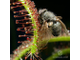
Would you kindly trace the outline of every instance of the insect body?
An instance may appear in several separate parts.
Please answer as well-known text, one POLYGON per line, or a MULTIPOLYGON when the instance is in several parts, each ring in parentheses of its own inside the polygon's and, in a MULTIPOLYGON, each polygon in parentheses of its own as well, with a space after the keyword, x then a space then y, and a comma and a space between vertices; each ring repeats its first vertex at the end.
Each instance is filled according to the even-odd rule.
POLYGON ((48 28, 52 29, 50 31, 52 32, 53 36, 58 36, 62 34, 62 28, 64 32, 67 36, 68 34, 68 32, 64 23, 59 19, 63 18, 59 16, 56 16, 53 12, 49 11, 46 9, 40 9, 39 11, 40 17, 39 15, 40 24, 41 22, 42 26, 45 21, 48 23, 48 28))

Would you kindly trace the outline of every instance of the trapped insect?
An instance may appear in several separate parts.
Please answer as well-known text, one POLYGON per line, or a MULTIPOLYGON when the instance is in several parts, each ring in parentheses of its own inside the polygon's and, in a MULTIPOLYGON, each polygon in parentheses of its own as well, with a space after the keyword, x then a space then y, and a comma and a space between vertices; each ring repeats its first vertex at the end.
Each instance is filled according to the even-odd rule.
POLYGON ((69 34, 65 25, 60 19, 62 19, 62 17, 60 16, 56 16, 53 12, 49 11, 46 9, 40 9, 39 12, 40 15, 39 16, 40 23, 43 25, 43 24, 46 20, 48 27, 49 28, 50 28, 53 35, 56 36, 63 35, 64 32, 66 34, 64 35, 69 35, 69 34))

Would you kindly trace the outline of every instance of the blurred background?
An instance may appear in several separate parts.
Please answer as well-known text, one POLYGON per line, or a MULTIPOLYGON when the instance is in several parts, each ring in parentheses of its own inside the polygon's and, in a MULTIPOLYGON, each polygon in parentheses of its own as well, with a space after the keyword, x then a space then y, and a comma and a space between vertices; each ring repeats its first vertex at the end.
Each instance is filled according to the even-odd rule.
MULTIPOLYGON (((37 9, 39 10, 40 8, 44 8, 48 9, 48 10, 53 12, 54 13, 56 14, 54 15, 61 16, 62 16, 63 19, 62 20, 65 24, 68 30, 69 29, 70 31, 70 0, 31 0, 34 1, 37 9)), ((43 60, 44 60, 48 57, 52 55, 52 54, 56 52, 56 50, 58 50, 68 48, 70 47, 70 42, 55 42, 53 43, 48 43, 47 47, 46 45, 47 48, 43 49, 39 55, 41 56, 43 60)), ((19 32, 16 31, 17 26, 16 26, 15 22, 15 18, 13 17, 13 13, 14 12, 10 11, 10 54, 12 54, 12 51, 16 49, 20 44, 16 42, 20 41, 20 39, 18 37, 19 32)), ((67 55, 62 55, 62 57, 67 56, 67 58, 56 58, 56 60, 70 60, 70 54, 65 54, 67 55)), ((14 1, 12 0, 10 0, 12 1, 14 1)), ((17 0, 14 0, 15 1, 17 0)))

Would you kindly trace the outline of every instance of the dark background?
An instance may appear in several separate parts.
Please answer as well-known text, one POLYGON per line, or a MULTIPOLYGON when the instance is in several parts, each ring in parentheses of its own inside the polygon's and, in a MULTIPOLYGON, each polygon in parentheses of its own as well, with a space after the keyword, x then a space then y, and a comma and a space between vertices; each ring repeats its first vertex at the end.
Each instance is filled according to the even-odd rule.
MULTIPOLYGON (((62 16, 63 19, 62 20, 65 24, 68 30, 70 27, 70 0, 31 0, 34 1, 37 9, 39 10, 41 8, 45 8, 49 10, 50 11, 51 11, 55 13, 55 15, 60 16, 62 16)), ((12 11, 10 11, 10 53, 12 53, 12 51, 18 47, 18 45, 17 41, 19 40, 17 34, 16 28, 15 19, 14 19, 12 11)), ((42 59, 44 60, 46 58, 42 59)), ((67 58, 67 60, 68 60, 68 59, 67 58)))

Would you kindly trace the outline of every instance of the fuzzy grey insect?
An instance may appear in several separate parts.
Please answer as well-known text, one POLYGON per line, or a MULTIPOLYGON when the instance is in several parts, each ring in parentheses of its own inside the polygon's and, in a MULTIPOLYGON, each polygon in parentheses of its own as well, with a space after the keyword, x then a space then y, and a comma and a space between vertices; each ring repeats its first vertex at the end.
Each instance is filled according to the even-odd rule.
POLYGON ((62 19, 62 17, 58 16, 56 16, 53 12, 49 11, 46 9, 40 9, 39 11, 40 17, 39 15, 40 24, 41 22, 42 26, 45 21, 48 23, 48 28, 50 28, 52 32, 52 33, 54 36, 58 36, 61 35, 62 31, 62 28, 67 36, 68 34, 68 32, 65 25, 60 19, 62 19))
POLYGON ((55 17, 54 13, 51 12, 46 9, 40 9, 39 11, 40 17, 39 15, 39 19, 41 19, 41 23, 45 22, 45 21, 49 22, 52 21, 56 21, 56 17, 55 17))

